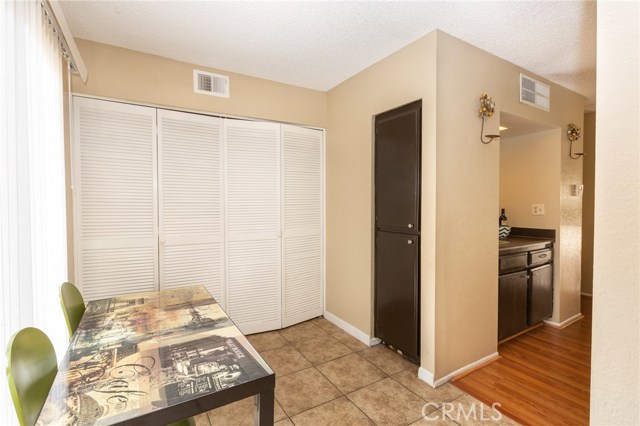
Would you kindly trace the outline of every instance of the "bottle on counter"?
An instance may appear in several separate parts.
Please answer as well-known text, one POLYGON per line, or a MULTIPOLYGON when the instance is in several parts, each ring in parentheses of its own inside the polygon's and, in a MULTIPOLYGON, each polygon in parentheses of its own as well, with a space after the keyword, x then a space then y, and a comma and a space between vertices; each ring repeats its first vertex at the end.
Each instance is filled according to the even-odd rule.
POLYGON ((507 217, 505 213, 505 209, 503 207, 501 210, 501 214, 499 218, 499 226, 507 226, 507 217))

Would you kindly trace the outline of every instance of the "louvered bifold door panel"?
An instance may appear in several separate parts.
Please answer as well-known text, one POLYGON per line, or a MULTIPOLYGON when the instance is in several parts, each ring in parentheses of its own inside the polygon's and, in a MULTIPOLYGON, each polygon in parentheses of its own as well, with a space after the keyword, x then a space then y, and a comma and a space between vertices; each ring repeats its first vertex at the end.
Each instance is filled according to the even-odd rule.
POLYGON ((159 216, 160 234, 159 254, 160 258, 160 286, 164 289, 200 284, 204 285, 220 304, 225 308, 224 248, 222 166, 222 145, 223 119, 214 117, 159 109, 158 115, 159 216))
POLYGON ((282 176, 283 198, 282 202, 283 230, 283 326, 288 326, 323 314, 323 132, 318 130, 282 125, 282 176))
POLYGON ((227 274, 228 288, 227 313, 245 334, 281 328, 281 268, 280 219, 280 125, 273 123, 264 123, 225 119, 226 154, 226 218, 228 258, 227 274))
POLYGON ((74 101, 74 135, 73 139, 74 181, 75 241, 76 283, 81 289, 85 299, 92 300, 130 293, 153 290, 157 288, 157 236, 156 157, 156 109, 98 100, 76 97, 74 101))

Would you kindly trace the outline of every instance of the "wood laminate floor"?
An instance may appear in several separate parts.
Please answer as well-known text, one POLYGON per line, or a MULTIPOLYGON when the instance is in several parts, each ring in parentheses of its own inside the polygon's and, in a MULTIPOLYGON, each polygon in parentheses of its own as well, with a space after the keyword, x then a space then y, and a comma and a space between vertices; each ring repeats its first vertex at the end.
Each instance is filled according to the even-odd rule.
POLYGON ((524 425, 576 426, 589 425, 590 372, 591 368, 591 332, 592 310, 591 298, 582 296, 582 312, 584 318, 563 329, 558 329, 545 325, 522 335, 499 346, 500 359, 485 367, 452 382, 458 388, 485 403, 490 405, 494 402, 499 402, 503 413, 524 425))

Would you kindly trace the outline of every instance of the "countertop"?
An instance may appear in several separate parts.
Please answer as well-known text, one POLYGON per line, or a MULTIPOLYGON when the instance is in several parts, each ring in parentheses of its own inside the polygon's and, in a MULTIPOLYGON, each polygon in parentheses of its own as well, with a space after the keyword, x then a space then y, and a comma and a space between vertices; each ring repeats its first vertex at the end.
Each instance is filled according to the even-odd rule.
POLYGON ((499 240, 499 254, 501 255, 548 248, 552 247, 554 240, 550 238, 548 238, 514 236, 512 237, 507 237, 507 240, 499 240))

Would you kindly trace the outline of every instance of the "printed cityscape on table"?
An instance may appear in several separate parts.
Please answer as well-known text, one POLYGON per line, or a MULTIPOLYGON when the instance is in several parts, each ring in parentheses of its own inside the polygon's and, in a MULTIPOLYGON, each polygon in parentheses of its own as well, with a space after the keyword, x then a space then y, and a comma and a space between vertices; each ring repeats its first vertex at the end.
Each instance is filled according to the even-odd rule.
POLYGON ((39 418, 38 425, 97 425, 119 421, 190 400, 200 395, 221 390, 273 374, 268 366, 202 285, 169 291, 144 293, 89 302, 81 323, 70 344, 70 349, 62 363, 48 399, 39 418))

